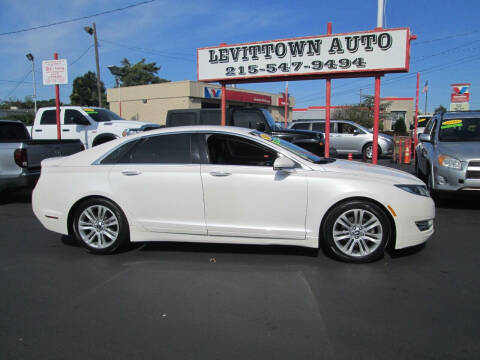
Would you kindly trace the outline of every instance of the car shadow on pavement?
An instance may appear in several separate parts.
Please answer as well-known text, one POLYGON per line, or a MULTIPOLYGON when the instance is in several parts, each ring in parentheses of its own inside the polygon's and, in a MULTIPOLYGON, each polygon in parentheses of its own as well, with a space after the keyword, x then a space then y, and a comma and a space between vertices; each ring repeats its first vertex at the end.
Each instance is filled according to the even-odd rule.
POLYGON ((480 210, 480 193, 476 192, 474 193, 464 193, 446 194, 442 194, 439 198, 435 199, 436 208, 453 209, 479 210, 480 210))
POLYGON ((23 190, 11 191, 5 191, 0 194, 0 205, 5 205, 13 203, 31 203, 32 189, 21 189, 23 190))
POLYGON ((424 243, 419 245, 410 247, 403 249, 397 249, 399 250, 391 249, 387 249, 386 252, 392 259, 400 258, 414 255, 424 250, 427 244, 428 243, 424 243))
POLYGON ((311 257, 317 257, 319 252, 318 249, 294 246, 276 245, 249 245, 227 244, 195 243, 169 242, 152 242, 150 243, 144 243, 140 250, 141 251, 163 251, 186 252, 217 253, 228 253, 233 254, 237 253, 244 254, 281 255, 289 255, 311 257))

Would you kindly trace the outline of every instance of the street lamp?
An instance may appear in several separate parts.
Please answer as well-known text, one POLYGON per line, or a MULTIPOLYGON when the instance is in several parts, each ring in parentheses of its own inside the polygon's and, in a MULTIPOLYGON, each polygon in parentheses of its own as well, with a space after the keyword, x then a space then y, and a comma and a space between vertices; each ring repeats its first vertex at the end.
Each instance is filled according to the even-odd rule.
POLYGON ((108 65, 107 67, 111 73, 115 78, 116 87, 119 89, 119 112, 120 118, 122 115, 122 109, 120 84, 119 79, 122 74, 122 70, 120 67, 113 65, 108 65))
POLYGON ((94 39, 95 54, 96 62, 97 87, 98 95, 98 99, 99 107, 102 107, 101 87, 100 76, 99 63, 98 48, 98 44, 96 28, 96 24, 94 23, 93 22, 93 27, 85 26, 84 29, 88 34, 93 35, 94 39))
POLYGON ((34 61, 34 57, 31 53, 27 53, 29 54, 26 54, 27 59, 32 62, 32 66, 33 82, 33 97, 34 101, 35 115, 37 111, 37 107, 36 90, 35 71, 34 61))

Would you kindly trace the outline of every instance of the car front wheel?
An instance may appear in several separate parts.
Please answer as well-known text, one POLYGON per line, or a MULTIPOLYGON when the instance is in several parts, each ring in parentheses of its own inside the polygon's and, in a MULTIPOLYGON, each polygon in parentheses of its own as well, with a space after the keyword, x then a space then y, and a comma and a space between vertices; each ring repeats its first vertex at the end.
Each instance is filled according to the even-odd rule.
POLYGON ((330 211, 325 221, 323 229, 323 238, 325 250, 336 258, 343 261, 357 263, 361 263, 370 262, 378 259, 383 256, 386 247, 388 243, 392 232, 390 222, 384 210, 374 203, 362 200, 355 200, 340 204, 330 211))
POLYGON ((76 210, 73 219, 73 226, 74 234, 79 243, 83 245, 89 252, 96 254, 109 254, 118 250, 128 242, 129 238, 128 224, 124 215, 117 205, 106 199, 98 198, 95 198, 84 201, 76 210))

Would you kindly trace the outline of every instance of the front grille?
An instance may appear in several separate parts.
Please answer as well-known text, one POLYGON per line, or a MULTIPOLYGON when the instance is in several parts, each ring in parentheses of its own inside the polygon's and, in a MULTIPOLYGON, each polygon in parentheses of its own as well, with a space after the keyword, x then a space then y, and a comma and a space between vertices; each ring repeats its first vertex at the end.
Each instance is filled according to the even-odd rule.
POLYGON ((426 231, 430 229, 433 225, 433 220, 425 220, 423 221, 419 221, 415 222, 417 226, 420 231, 426 231))
POLYGON ((480 167, 480 160, 473 160, 475 161, 470 161, 468 165, 469 166, 473 166, 480 167))
POLYGON ((480 171, 467 171, 466 176, 469 179, 480 179, 480 171))

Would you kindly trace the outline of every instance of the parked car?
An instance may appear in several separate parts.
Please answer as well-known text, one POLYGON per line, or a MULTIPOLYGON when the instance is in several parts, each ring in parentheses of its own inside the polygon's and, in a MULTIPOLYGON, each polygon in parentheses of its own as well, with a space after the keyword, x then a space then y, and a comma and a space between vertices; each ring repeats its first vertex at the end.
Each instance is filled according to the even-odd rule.
POLYGON ((271 244, 292 245, 316 248, 321 246, 339 259, 354 262, 372 261, 382 256, 388 244, 398 249, 424 243, 433 233, 434 205, 423 182, 411 174, 383 167, 319 157, 291 143, 256 130, 236 127, 200 126, 161 129, 116 140, 68 157, 42 161, 42 174, 33 193, 32 205, 35 215, 48 230, 75 237, 89 252, 101 254, 112 253, 128 242, 169 241, 244 244, 271 244))
MULTIPOLYGON (((373 138, 373 133, 366 128, 354 122, 346 120, 331 120, 330 129, 330 145, 340 154, 346 154, 351 153, 355 155, 362 154, 364 160, 369 160, 372 158, 373 138)), ((290 128, 298 130, 300 129, 316 131, 325 134, 325 120, 318 120, 310 121, 306 120, 304 121, 296 121, 291 124, 290 128)), ((389 155, 393 154, 394 142, 392 137, 384 134, 379 134, 378 139, 378 155, 389 155)))
POLYGON ((427 186, 433 194, 440 192, 448 192, 480 190, 480 112, 453 112, 442 114, 436 114, 428 123, 424 131, 419 137, 420 142, 416 147, 415 167, 417 176, 425 179, 427 186))
POLYGON ((40 174, 40 161, 50 157, 69 155, 85 149, 79 140, 31 140, 28 132, 24 124, 20 121, 6 120, 0 120, 0 193, 6 190, 17 189, 27 187, 33 187, 40 174))
MULTIPOLYGON (((106 109, 94 107, 72 106, 62 106, 60 115, 61 131, 61 139, 80 139, 86 148, 98 145, 108 141, 134 133, 159 128, 159 124, 148 123, 144 123, 137 121, 127 121, 111 111, 106 109)), ((47 107, 38 109, 31 132, 32 139, 57 139, 56 112, 56 107, 47 107)))
MULTIPOLYGON (((432 117, 432 115, 418 115, 417 130, 417 141, 419 136, 419 135, 424 132, 426 126, 428 122, 432 117)), ((410 134, 413 140, 414 138, 414 125, 413 123, 410 127, 410 134)))
MULTIPOLYGON (((269 112, 265 109, 253 108, 232 108, 227 111, 226 118, 226 125, 243 127, 258 130, 293 143, 319 156, 324 156, 325 152, 324 147, 324 137, 322 134, 310 131, 286 129, 277 125, 269 112)), ((192 125, 221 125, 221 109, 184 109, 182 110, 169 110, 167 114, 166 127, 192 125)), ((336 154, 335 148, 331 147, 329 156, 334 157, 336 154)))

